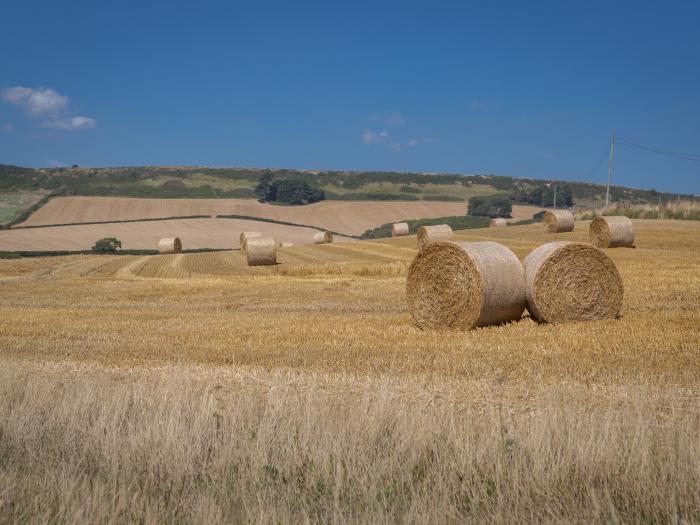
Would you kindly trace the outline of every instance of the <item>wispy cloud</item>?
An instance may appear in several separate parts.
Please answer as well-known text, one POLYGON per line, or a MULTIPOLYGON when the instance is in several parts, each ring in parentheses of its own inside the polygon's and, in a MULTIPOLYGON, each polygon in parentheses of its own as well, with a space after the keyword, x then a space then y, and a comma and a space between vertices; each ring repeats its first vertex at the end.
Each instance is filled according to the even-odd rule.
POLYGON ((439 139, 432 137, 424 137, 418 138, 411 139, 407 142, 407 146, 412 147, 416 147, 423 144, 434 144, 439 142, 439 139))
POLYGON ((66 167, 69 165, 68 164, 62 161, 53 159, 46 159, 46 162, 49 167, 59 168, 60 167, 66 167))
POLYGON ((0 90, 0 98, 4 102, 24 109, 29 117, 43 120, 40 127, 65 130, 72 130, 92 128, 96 127, 96 120, 90 117, 74 115, 70 109, 68 97, 60 94, 51 88, 30 88, 17 86, 0 90))
POLYGON ((378 144, 387 146, 394 151, 401 151, 401 145, 393 140, 389 132, 385 130, 378 132, 366 130, 362 134, 362 141, 369 146, 378 144))
POLYGON ((97 125, 94 119, 87 117, 77 116, 73 117, 54 119, 42 123, 42 127, 55 129, 72 130, 93 128, 97 125))
POLYGON ((383 123, 389 127, 402 127, 407 123, 407 119, 402 113, 393 111, 395 112, 384 112, 379 114, 371 115, 368 119, 374 121, 379 121, 383 123))
POLYGON ((8 123, 0 127, 0 129, 1 131, 6 132, 12 132, 14 129, 14 127, 12 123, 8 123))
POLYGON ((486 104, 483 102, 479 100, 474 100, 469 107, 470 110, 473 111, 484 109, 486 108, 486 104))

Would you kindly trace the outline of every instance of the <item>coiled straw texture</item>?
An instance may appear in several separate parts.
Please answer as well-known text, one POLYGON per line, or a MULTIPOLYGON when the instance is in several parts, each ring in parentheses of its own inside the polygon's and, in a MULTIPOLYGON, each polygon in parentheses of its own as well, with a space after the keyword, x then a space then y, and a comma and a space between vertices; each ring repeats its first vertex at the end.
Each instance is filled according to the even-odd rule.
POLYGON ((418 252, 408 271, 406 286, 408 308, 417 326, 422 329, 466 329, 511 321, 520 318, 525 308, 526 297, 524 273, 522 265, 516 256, 507 247, 495 242, 462 243, 449 241, 430 243, 418 252))
POLYGON ((593 245, 600 248, 629 247, 634 247, 634 239, 635 237, 634 226, 630 219, 624 216, 598 216, 592 220, 589 229, 590 240, 593 245))
POLYGON ((246 249, 247 266, 276 265, 276 241, 271 237, 252 237, 247 240, 246 249))
POLYGON ((573 242, 560 241, 544 244, 529 254, 524 260, 527 296, 527 309, 536 321, 556 323, 560 322, 594 320, 613 318, 620 316, 624 292, 622 279, 613 261, 601 250, 588 244, 573 242))

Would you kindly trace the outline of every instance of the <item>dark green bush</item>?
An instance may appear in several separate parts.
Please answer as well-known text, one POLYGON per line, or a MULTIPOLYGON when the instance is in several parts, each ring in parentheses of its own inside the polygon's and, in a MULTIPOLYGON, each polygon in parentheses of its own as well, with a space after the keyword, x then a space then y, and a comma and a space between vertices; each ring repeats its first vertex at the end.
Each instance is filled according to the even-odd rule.
POLYGON ((116 253, 118 249, 122 247, 121 241, 113 237, 105 238, 98 240, 92 248, 92 251, 96 253, 116 253))
POLYGON ((491 218, 499 217, 510 218, 512 211, 512 204, 509 197, 502 195, 494 195, 496 196, 473 197, 469 199, 468 214, 474 216, 493 217, 491 218))

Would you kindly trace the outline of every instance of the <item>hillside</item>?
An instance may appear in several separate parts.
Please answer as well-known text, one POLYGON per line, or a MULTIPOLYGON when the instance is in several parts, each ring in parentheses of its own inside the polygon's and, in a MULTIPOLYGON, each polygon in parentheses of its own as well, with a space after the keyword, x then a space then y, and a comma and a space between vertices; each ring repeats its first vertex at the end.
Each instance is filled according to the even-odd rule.
MULTIPOLYGON (((146 198, 253 198, 255 187, 262 173, 269 173, 275 178, 299 178, 324 191, 327 200, 421 201, 466 202, 470 197, 500 194, 509 195, 516 203, 528 200, 531 204, 542 205, 536 196, 548 181, 487 175, 434 174, 418 173, 326 171, 313 171, 274 169, 187 167, 53 168, 37 169, 0 165, 0 196, 15 194, 33 194, 22 209, 18 208, 0 218, 5 222, 23 218, 21 211, 30 211, 29 206, 47 194, 86 196, 113 196, 146 198)), ((559 188, 571 192, 574 204, 581 207, 599 205, 604 199, 605 189, 603 185, 575 182, 559 183, 559 188)), ((658 203, 667 201, 678 196, 649 190, 634 189, 612 186, 611 191, 611 202, 658 203)), ((0 197, 0 209, 4 197, 0 197)))

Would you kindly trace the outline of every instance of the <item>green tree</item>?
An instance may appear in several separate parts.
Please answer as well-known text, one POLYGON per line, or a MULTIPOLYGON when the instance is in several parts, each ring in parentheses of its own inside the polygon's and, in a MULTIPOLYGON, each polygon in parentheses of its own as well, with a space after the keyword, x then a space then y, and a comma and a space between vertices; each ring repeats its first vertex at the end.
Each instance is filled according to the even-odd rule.
POLYGON ((468 215, 476 216, 499 217, 510 217, 512 212, 512 204, 509 197, 502 195, 493 195, 495 196, 475 197, 470 198, 468 208, 468 215))
POLYGON ((122 247, 121 241, 113 237, 105 238, 98 240, 92 248, 92 251, 98 253, 114 253, 122 247))
POLYGON ((272 181, 273 177, 272 173, 267 170, 262 173, 256 186, 255 191, 261 201, 266 202, 272 201, 276 200, 276 195, 274 195, 273 185, 272 181))

